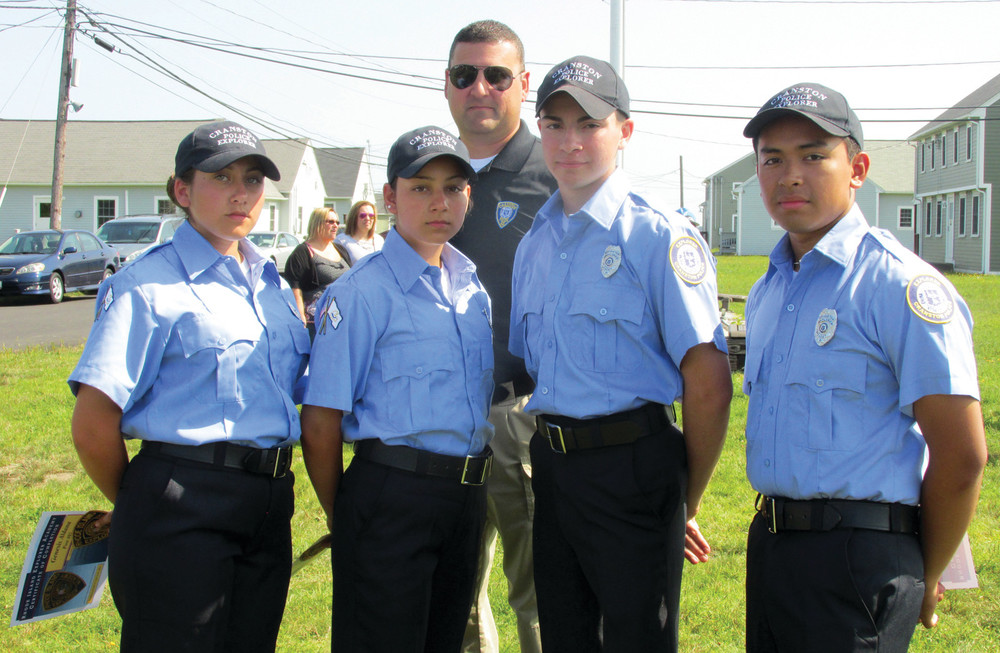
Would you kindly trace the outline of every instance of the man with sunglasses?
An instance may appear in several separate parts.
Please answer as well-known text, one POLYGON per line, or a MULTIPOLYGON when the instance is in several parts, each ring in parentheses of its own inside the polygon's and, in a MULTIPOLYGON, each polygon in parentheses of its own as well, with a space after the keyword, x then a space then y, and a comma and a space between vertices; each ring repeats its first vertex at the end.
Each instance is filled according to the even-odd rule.
POLYGON ((459 31, 452 42, 445 79, 445 94, 460 137, 469 150, 479 180, 472 186, 472 206, 463 229, 450 241, 476 263, 478 275, 492 298, 494 322, 495 389, 489 418, 497 431, 492 443, 494 461, 489 483, 488 513, 480 559, 479 588, 466 633, 463 652, 498 651, 498 638, 487 592, 498 530, 504 546, 504 571, 508 581, 508 600, 516 615, 520 650, 525 653, 541 652, 533 578, 531 539, 534 499, 531 489, 531 470, 528 446, 535 429, 534 420, 522 411, 533 385, 522 361, 507 352, 513 259, 518 243, 531 226, 536 211, 557 188, 544 163, 540 143, 520 116, 521 105, 528 97, 529 74, 525 69, 522 41, 507 25, 489 19, 472 23, 459 31))

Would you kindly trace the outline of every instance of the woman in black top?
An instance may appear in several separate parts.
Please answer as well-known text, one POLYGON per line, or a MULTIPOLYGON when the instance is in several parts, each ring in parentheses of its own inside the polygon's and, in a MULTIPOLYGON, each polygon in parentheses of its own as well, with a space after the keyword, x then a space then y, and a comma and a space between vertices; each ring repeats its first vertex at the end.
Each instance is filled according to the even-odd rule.
POLYGON ((341 276, 351 266, 349 254, 338 244, 334 242, 339 226, 336 210, 329 208, 318 208, 312 212, 308 226, 308 239, 295 248, 286 263, 285 276, 295 296, 300 316, 307 327, 311 338, 315 333, 314 320, 316 303, 327 286, 341 276))

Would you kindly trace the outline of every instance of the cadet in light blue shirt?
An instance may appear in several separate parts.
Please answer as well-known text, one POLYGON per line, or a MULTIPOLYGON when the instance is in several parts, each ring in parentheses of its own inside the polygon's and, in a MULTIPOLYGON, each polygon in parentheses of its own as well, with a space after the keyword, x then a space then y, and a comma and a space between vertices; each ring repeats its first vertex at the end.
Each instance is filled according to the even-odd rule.
POLYGON ((122 620, 121 651, 221 650, 274 651, 292 567, 290 521, 293 509, 292 447, 301 437, 295 391, 308 363, 309 337, 297 314, 294 297, 272 264, 246 239, 262 209, 264 178, 278 179, 279 173, 255 135, 238 124, 222 121, 199 126, 180 143, 167 191, 189 216, 170 242, 158 246, 110 278, 97 294, 96 319, 81 358, 68 382, 77 397, 72 436, 85 470, 114 506, 109 553, 109 583, 122 620), (142 440, 141 450, 130 462, 122 437, 142 440))
POLYGON ((525 410, 536 415, 538 432, 531 444, 534 494, 534 568, 542 646, 546 653, 612 651, 676 651, 680 585, 685 549, 685 523, 691 544, 686 553, 691 562, 707 561, 708 547, 693 521, 725 438, 732 384, 718 310, 714 263, 701 236, 677 212, 657 210, 632 190, 623 172, 616 172, 616 156, 632 135, 628 93, 622 80, 608 63, 580 55, 555 66, 541 83, 536 104, 544 158, 560 188, 539 211, 515 255, 509 345, 512 353, 523 358, 536 386, 525 410), (684 433, 674 425, 673 401, 683 399, 684 433))
POLYGON ((766 274, 753 286, 747 302, 747 349, 744 390, 749 396, 746 436, 748 478, 760 495, 747 542, 747 650, 753 652, 794 651, 906 651, 916 624, 936 625, 935 607, 943 591, 937 583, 969 525, 977 501, 986 448, 972 340, 972 314, 951 283, 885 231, 870 227, 854 200, 870 169, 859 119, 840 92, 812 82, 786 88, 765 103, 743 132, 753 139, 762 199, 773 220, 787 232, 773 249, 766 274))
POLYGON ((493 388, 493 359, 490 302, 471 261, 447 242, 461 227, 469 207, 470 181, 476 179, 465 145, 447 131, 429 126, 403 134, 390 149, 384 201, 397 220, 380 251, 366 257, 326 290, 321 300, 308 387, 303 410, 303 451, 307 469, 333 532, 333 651, 459 651, 474 594, 479 544, 484 524, 492 429, 487 419, 493 388), (354 459, 343 473, 342 444, 354 442, 354 459))

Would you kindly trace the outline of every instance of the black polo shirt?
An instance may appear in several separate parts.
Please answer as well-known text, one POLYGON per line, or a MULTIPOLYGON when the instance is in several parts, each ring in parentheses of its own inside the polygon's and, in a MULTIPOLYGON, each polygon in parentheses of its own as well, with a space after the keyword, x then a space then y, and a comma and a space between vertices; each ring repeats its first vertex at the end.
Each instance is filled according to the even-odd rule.
POLYGON ((524 119, 515 135, 489 164, 478 172, 478 179, 472 186, 472 207, 461 231, 451 239, 451 243, 470 258, 477 265, 477 274, 491 297, 493 313, 495 367, 494 377, 496 385, 527 377, 523 361, 507 352, 511 302, 511 283, 514 257, 517 245, 530 228, 537 211, 558 187, 547 169, 543 157, 540 139, 531 133, 524 119))

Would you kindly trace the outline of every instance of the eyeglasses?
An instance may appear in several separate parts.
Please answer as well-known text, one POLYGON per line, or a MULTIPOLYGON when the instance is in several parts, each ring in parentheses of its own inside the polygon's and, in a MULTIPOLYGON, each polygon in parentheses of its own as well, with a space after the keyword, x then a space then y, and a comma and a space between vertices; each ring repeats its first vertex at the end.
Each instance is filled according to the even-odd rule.
POLYGON ((337 225, 339 224, 339 221, 334 219, 326 219, 325 222, 326 224, 337 225))
POLYGON ((467 64, 458 64, 448 69, 448 75, 452 85, 458 89, 463 90, 473 85, 478 78, 479 71, 483 71, 486 82, 497 91, 505 91, 511 87, 514 78, 522 73, 515 74, 508 68, 501 66, 478 66, 467 64))
POLYGON ((368 219, 374 219, 376 214, 372 213, 359 213, 358 216, 359 218, 368 219))

